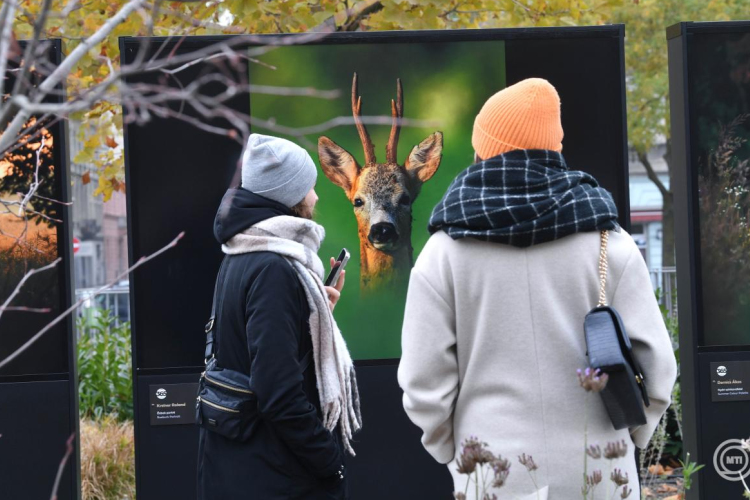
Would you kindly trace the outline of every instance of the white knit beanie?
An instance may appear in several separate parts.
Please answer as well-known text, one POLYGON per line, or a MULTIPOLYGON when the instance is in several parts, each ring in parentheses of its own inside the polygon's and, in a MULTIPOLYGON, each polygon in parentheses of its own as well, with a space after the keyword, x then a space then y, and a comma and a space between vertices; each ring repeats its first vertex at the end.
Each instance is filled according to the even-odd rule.
POLYGON ((315 163, 306 150, 290 141, 280 138, 258 134, 251 134, 242 157, 242 181, 241 186, 245 189, 278 202, 291 208, 301 202, 307 194, 315 185, 317 178, 317 169, 315 163))

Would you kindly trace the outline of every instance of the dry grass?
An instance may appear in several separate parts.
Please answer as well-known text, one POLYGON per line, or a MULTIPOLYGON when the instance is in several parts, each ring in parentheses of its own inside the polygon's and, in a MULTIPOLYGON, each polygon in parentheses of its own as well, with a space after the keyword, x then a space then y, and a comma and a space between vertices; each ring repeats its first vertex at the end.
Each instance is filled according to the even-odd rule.
POLYGON ((80 425, 82 489, 82 499, 87 500, 130 500, 135 498, 135 477, 133 424, 131 421, 119 422, 108 416, 96 421, 86 419, 81 421, 80 425))

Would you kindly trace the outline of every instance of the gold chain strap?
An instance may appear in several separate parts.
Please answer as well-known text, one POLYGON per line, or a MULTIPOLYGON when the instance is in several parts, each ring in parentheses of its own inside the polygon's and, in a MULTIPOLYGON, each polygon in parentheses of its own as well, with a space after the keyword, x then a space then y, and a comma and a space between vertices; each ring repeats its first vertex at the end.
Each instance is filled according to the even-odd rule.
POLYGON ((606 286, 608 267, 607 248, 609 233, 606 229, 601 232, 601 246, 599 260, 599 282, 600 286, 599 291, 599 300, 597 307, 607 306, 606 291, 606 286))

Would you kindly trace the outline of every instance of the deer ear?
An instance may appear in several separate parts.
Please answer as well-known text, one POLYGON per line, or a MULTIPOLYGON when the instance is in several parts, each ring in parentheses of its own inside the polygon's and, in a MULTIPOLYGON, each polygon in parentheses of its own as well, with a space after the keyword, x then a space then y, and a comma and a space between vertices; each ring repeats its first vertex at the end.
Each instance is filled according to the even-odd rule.
POLYGON ((405 168, 417 185, 420 185, 428 180, 434 175, 438 168, 442 157, 443 137, 441 132, 435 132, 429 136, 413 148, 406 161, 405 168))
POLYGON ((346 192, 349 193, 360 171, 360 167, 352 155, 327 137, 324 136, 319 138, 318 145, 318 151, 320 163, 323 171, 327 178, 340 187, 346 192))

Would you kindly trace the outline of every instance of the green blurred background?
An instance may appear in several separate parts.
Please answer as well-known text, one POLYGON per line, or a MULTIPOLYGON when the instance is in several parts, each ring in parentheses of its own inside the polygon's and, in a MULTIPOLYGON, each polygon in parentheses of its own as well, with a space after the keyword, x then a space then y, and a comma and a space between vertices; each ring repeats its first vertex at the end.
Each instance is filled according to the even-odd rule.
MULTIPOLYGON (((404 118, 438 122, 435 128, 402 127, 397 158, 402 165, 413 146, 438 129, 444 133, 443 157, 438 171, 423 187, 413 206, 412 242, 415 260, 428 238, 427 224, 431 212, 455 176, 472 162, 471 132, 474 118, 487 98, 505 86, 505 49, 503 41, 444 43, 389 43, 346 45, 310 45, 278 48, 262 57, 261 62, 274 67, 256 64, 251 65, 250 76, 252 84, 265 85, 314 87, 318 89, 341 89, 341 97, 335 100, 255 94, 251 96, 252 116, 262 119, 272 119, 281 126, 298 127, 315 125, 338 116, 351 117, 351 88, 353 73, 358 72, 363 116, 390 115, 390 101, 396 96, 396 79, 401 78, 404 87, 404 118)), ((386 289, 375 295, 361 296, 359 286, 359 242, 353 209, 343 190, 328 180, 320 169, 316 146, 319 135, 313 135, 305 146, 318 165, 319 175, 316 190, 320 198, 315 219, 325 227, 327 235, 319 254, 327 267, 330 256, 337 256, 343 246, 349 249, 352 257, 347 267, 347 282, 334 314, 355 360, 400 358, 401 348, 400 340, 406 290, 386 289)), ((329 130, 323 133, 352 154, 362 165, 363 149, 354 125, 346 125, 329 130)), ((377 161, 384 161, 390 125, 367 125, 375 146, 377 161)), ((260 133, 278 134, 263 130, 255 130, 260 133)))

